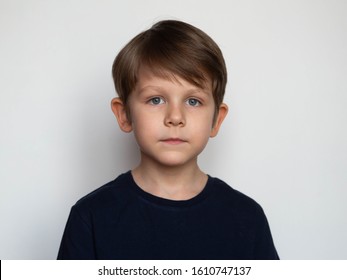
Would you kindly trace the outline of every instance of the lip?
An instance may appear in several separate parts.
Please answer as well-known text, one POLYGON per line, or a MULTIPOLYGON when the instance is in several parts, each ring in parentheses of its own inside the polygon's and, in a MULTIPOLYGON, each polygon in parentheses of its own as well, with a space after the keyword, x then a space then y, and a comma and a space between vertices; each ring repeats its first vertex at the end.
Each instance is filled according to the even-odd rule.
POLYGON ((184 140, 179 138, 169 138, 161 140, 161 142, 172 145, 178 145, 186 142, 188 142, 184 140))

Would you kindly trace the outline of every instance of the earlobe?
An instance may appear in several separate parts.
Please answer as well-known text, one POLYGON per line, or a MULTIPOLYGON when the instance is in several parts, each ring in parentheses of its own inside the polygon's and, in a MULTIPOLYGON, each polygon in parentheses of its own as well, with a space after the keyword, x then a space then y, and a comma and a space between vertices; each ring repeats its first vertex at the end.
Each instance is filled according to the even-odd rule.
POLYGON ((217 116, 213 127, 211 131, 210 137, 214 137, 217 135, 221 125, 226 116, 228 112, 228 106, 224 103, 222 103, 219 108, 219 111, 217 116))
POLYGON ((128 133, 132 131, 132 127, 131 123, 128 119, 128 118, 125 106, 118 96, 117 98, 113 98, 111 102, 111 108, 116 118, 120 128, 122 131, 128 133))

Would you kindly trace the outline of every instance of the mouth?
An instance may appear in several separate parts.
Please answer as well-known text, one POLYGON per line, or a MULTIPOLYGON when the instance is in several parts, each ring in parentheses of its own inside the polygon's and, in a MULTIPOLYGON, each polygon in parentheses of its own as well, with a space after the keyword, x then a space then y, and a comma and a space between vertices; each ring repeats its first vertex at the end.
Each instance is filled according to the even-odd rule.
POLYGON ((188 142, 184 140, 179 138, 169 138, 161 140, 161 142, 166 143, 164 144, 177 145, 182 144, 188 142))

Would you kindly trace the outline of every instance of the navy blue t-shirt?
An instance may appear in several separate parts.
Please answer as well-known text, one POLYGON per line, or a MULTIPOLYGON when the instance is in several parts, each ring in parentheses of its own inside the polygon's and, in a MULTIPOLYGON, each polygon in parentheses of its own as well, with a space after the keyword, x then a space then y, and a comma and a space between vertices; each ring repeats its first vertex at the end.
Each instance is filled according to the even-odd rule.
POLYGON ((201 193, 191 199, 182 201, 169 200, 152 195, 142 190, 135 182, 130 171, 121 175, 113 181, 101 187, 79 200, 72 208, 62 239, 57 259, 166 259, 278 259, 266 217, 260 205, 250 198, 235 190, 219 179, 209 176, 207 183, 201 193))

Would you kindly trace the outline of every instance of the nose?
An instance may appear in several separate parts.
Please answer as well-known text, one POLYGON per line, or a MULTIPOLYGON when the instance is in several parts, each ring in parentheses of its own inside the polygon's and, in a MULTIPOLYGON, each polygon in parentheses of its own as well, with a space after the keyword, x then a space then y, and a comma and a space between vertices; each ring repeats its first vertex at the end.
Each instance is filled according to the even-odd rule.
POLYGON ((184 126, 185 124, 185 118, 183 110, 183 108, 179 108, 181 107, 176 105, 171 104, 171 105, 167 107, 167 109, 164 122, 166 126, 184 126))

